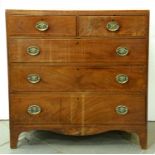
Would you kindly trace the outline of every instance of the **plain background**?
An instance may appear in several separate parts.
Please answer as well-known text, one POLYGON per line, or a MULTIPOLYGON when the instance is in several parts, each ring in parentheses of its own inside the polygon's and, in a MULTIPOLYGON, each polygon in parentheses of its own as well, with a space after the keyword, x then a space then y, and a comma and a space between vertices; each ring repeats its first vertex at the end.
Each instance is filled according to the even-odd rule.
POLYGON ((149 89, 148 100, 148 120, 153 121, 155 121, 155 66, 155 8, 155 0, 0 0, 0 119, 7 119, 9 118, 8 97, 7 66, 7 58, 6 39, 5 18, 5 9, 21 9, 42 10, 135 10, 146 9, 150 10, 150 41, 149 48, 150 46, 149 55, 149 89))

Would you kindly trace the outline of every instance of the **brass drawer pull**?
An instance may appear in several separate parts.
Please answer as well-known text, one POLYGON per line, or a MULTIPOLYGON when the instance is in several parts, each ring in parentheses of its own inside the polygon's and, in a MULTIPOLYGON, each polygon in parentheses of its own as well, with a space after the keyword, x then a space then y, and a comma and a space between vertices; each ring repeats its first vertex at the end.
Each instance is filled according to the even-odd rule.
POLYGON ((41 107, 37 105, 30 105, 27 110, 27 112, 31 115, 36 115, 40 113, 41 111, 41 107))
POLYGON ((116 50, 117 55, 122 56, 126 56, 128 53, 129 52, 127 48, 125 47, 118 47, 116 50))
POLYGON ((31 83, 34 84, 40 82, 41 79, 39 75, 37 74, 30 74, 27 76, 27 80, 31 83))
POLYGON ((128 112, 128 107, 123 105, 120 105, 115 108, 117 109, 115 109, 117 114, 122 115, 126 115, 128 112))
POLYGON ((44 31, 48 30, 48 23, 43 21, 40 21, 36 23, 35 28, 40 31, 44 31))
POLYGON ((114 32, 119 30, 120 26, 116 21, 112 21, 108 22, 106 26, 107 30, 114 32))
POLYGON ((27 53, 32 56, 34 56, 39 55, 40 51, 39 47, 35 46, 29 46, 27 49, 27 53))
POLYGON ((128 82, 128 76, 124 74, 118 74, 116 77, 116 81, 120 84, 124 84, 128 82))

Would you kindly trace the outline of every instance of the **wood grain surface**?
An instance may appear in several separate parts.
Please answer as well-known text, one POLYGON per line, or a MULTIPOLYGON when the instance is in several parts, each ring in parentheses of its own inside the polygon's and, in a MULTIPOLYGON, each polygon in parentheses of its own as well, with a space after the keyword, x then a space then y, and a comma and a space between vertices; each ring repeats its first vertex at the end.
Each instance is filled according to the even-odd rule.
POLYGON ((11 95, 11 119, 14 124, 33 124, 31 125, 40 124, 54 124, 87 125, 101 125, 108 124, 106 125, 113 124, 121 125, 138 124, 144 124, 146 120, 146 116, 144 115, 146 106, 145 103, 145 95, 137 95, 133 94, 127 95, 126 94, 122 95, 109 94, 93 93, 23 93, 19 94, 11 95), (32 115, 27 112, 27 110, 30 105, 37 105, 41 107, 41 112, 36 115, 32 115), (125 105, 128 109, 128 113, 125 115, 121 115, 117 114, 115 108, 120 105, 125 105))
POLYGON ((23 35, 28 36, 26 35, 37 36, 75 36, 76 34, 76 17, 74 16, 19 16, 21 15, 17 16, 11 15, 9 16, 8 17, 8 34, 11 35, 23 35), (36 23, 40 21, 43 21, 47 23, 49 27, 48 30, 42 32, 38 31, 35 27, 36 23))
POLYGON ((147 17, 143 16, 81 16, 83 17, 79 17, 79 35, 82 36, 96 36, 115 37, 143 37, 147 36, 147 30, 146 32, 147 26, 147 17), (116 21, 119 25, 120 27, 118 31, 113 32, 109 32, 106 28, 107 23, 111 21, 116 21))
POLYGON ((147 62, 147 50, 146 39, 79 39, 81 40, 73 39, 46 39, 18 38, 20 39, 15 38, 11 38, 9 41, 10 50, 9 53, 10 62, 42 62, 65 63, 106 63, 104 64, 111 63, 124 63, 131 64, 135 63, 144 64, 147 62), (27 48, 33 46, 38 47, 40 51, 39 55, 33 56, 32 56, 27 53, 27 48), (127 55, 125 56, 120 56, 116 53, 116 49, 119 47, 126 47, 129 51, 127 55))
POLYGON ((141 66, 137 67, 133 66, 111 66, 105 67, 107 66, 97 67, 74 67, 68 66, 70 67, 58 66, 59 67, 53 66, 40 64, 36 65, 32 64, 12 64, 10 72, 11 75, 10 80, 11 87, 10 88, 11 92, 22 91, 52 91, 52 92, 56 91, 58 92, 65 91, 69 92, 73 91, 78 91, 82 92, 91 91, 95 92, 104 91, 113 91, 117 92, 117 91, 121 92, 128 91, 134 91, 145 92, 146 88, 146 68, 141 66), (33 84, 28 81, 27 78, 29 74, 38 74, 41 78, 40 82, 33 84), (119 74, 126 74, 129 78, 128 82, 124 84, 119 84, 116 80, 116 76, 119 74))

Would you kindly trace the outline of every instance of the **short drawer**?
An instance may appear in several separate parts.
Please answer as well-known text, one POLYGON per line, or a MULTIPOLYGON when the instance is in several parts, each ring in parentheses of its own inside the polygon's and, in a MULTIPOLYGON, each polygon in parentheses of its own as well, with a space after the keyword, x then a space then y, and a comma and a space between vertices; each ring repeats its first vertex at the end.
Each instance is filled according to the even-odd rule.
POLYGON ((94 36, 113 37, 143 37, 147 36, 148 19, 147 16, 83 16, 79 17, 79 35, 82 36, 94 36))
POLYGON ((95 124, 117 124, 115 125, 121 124, 125 125, 126 124, 144 124, 146 120, 146 115, 145 111, 146 109, 146 105, 145 103, 146 99, 145 95, 139 95, 133 94, 127 95, 115 94, 99 94, 101 95, 94 94, 96 95, 90 94, 92 95, 86 95, 85 98, 84 103, 85 113, 84 120, 84 124, 88 125, 95 124))
POLYGON ((59 93, 51 93, 45 92, 47 93, 30 93, 14 94, 10 94, 10 104, 11 120, 13 123, 26 124, 74 124, 81 123, 81 112, 77 110, 80 109, 79 96, 75 94, 59 93))
POLYGON ((9 39, 9 54, 10 62, 39 62, 70 63, 98 63, 102 62, 109 63, 117 62, 118 63, 146 63, 147 61, 147 48, 146 39, 90 39, 79 39, 81 40, 73 39, 30 39, 32 38, 26 39, 22 38, 18 39, 13 38, 9 39))
POLYGON ((76 34, 76 17, 74 16, 31 16, 13 15, 8 15, 7 18, 7 27, 8 35, 15 35, 32 36, 75 36, 76 34))
POLYGON ((131 66, 125 67, 119 66, 91 66, 87 67, 79 66, 55 66, 43 64, 17 64, 19 63, 10 65, 10 81, 11 91, 71 91, 94 91, 132 91, 144 91, 146 88, 146 68, 143 66, 131 66))

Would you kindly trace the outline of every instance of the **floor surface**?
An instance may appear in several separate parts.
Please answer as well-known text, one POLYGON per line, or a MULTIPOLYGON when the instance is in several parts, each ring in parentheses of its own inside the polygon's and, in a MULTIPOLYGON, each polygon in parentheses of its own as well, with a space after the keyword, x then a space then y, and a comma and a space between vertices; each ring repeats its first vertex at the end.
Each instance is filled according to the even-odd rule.
POLYGON ((126 154, 124 153, 133 154, 137 154, 142 153, 146 154, 150 153, 151 154, 155 154, 155 122, 149 122, 148 125, 148 149, 146 150, 142 150, 138 142, 137 136, 122 132, 115 131, 91 136, 83 137, 79 137, 67 136, 61 135, 46 131, 34 131, 20 134, 18 144, 18 148, 16 149, 10 149, 9 142, 9 122, 7 121, 0 121, 0 154, 31 154, 54 154, 52 153, 59 154, 67 154, 65 153, 72 154, 82 154, 80 153, 87 154, 93 154, 91 153, 102 154, 108 153, 115 154, 126 154))

